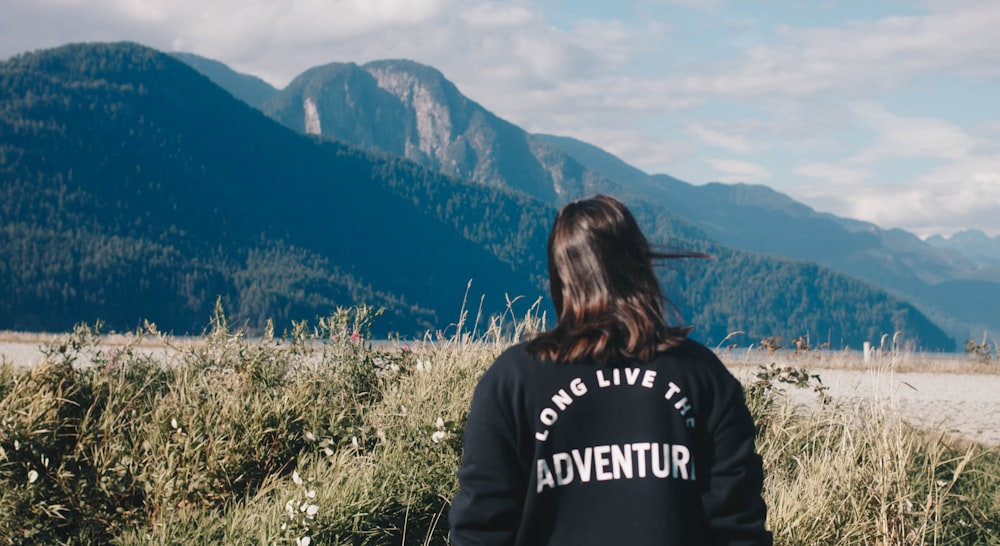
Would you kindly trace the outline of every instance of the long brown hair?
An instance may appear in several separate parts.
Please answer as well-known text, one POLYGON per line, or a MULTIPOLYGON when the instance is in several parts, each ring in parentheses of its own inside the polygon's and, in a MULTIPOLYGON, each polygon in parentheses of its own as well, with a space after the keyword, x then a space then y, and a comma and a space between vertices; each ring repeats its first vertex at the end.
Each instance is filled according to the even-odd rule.
POLYGON ((682 257, 707 257, 703 254, 690 252, 674 253, 654 252, 630 211, 616 199, 603 195, 571 202, 560 210, 553 225, 548 242, 548 265, 551 295, 558 318, 556 327, 541 334, 529 343, 527 350, 535 356, 561 363, 588 362, 611 364, 629 361, 648 362, 657 354, 679 344, 691 329, 666 324, 666 308, 677 311, 664 297, 653 269, 653 260, 682 257))

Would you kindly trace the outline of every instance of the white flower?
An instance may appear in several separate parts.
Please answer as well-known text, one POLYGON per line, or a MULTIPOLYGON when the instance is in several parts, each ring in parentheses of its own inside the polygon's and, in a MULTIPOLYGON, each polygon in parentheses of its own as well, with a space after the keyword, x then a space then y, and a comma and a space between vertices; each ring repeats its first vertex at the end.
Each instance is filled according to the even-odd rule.
POLYGON ((358 448, 359 447, 359 443, 357 438, 356 436, 352 436, 352 444, 354 448, 358 448))
POLYGON ((439 417, 438 417, 435 423, 437 428, 443 430, 444 428, 444 423, 443 418, 439 417))
POLYGON ((27 476, 28 480, 28 484, 33 483, 37 480, 39 476, 38 472, 32 469, 28 471, 27 476))
POLYGON ((323 449, 324 453, 327 457, 331 457, 334 455, 334 451, 328 447, 324 447, 323 449))
POLYGON ((287 513, 288 513, 290 517, 294 517, 295 508, 294 501, 295 500, 290 500, 286 502, 285 509, 287 513))
POLYGON ((319 507, 317 505, 311 504, 307 506, 306 512, 307 516, 312 517, 314 517, 318 512, 319 507))
POLYGON ((306 536, 307 537, 296 538, 296 546, 309 546, 311 542, 311 541, 310 537, 306 536))
POLYGON ((177 418, 172 418, 171 421, 171 427, 174 429, 178 429, 179 427, 178 423, 176 419, 177 418))
POLYGON ((376 431, 376 436, 381 440, 379 441, 385 442, 386 440, 386 435, 384 431, 380 429, 376 431))
POLYGON ((20 445, 19 441, 15 439, 14 442, 14 447, 15 451, 19 450, 20 449, 20 445))
POLYGON ((445 436, 446 435, 444 431, 435 431, 431 436, 432 441, 435 443, 439 443, 445 436))
POLYGON ((292 479, 295 484, 298 485, 302 485, 303 481, 297 470, 293 472, 292 479))
POLYGON ((314 441, 317 439, 316 438, 312 432, 306 431, 304 434, 305 438, 310 441, 314 441))
POLYGON ((306 492, 306 494, 307 498, 311 499, 315 498, 316 495, 316 491, 314 490, 310 490, 306 492))

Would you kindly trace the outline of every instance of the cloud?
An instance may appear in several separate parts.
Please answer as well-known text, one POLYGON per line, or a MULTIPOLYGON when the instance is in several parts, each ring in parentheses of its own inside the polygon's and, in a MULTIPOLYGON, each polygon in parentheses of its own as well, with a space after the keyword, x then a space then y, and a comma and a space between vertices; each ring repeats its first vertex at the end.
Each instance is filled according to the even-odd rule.
POLYGON ((852 110, 857 121, 876 133, 877 137, 876 143, 850 159, 850 163, 867 163, 887 158, 896 159, 911 157, 930 157, 956 160, 967 159, 976 154, 977 140, 960 127, 944 120, 927 117, 903 117, 894 115, 881 105, 871 102, 855 103, 852 110))
POLYGON ((715 180, 720 182, 731 183, 759 183, 769 181, 772 177, 771 173, 764 167, 758 164, 746 161, 726 159, 708 159, 707 162, 715 169, 723 174, 719 175, 715 180))
POLYGON ((777 28, 778 44, 750 48, 743 58, 713 67, 702 73, 681 78, 676 84, 678 91, 732 97, 769 96, 778 95, 800 97, 814 96, 828 90, 835 90, 852 95, 897 88, 918 77, 943 74, 976 79, 1000 79, 1000 51, 995 42, 995 30, 1000 24, 1000 3, 983 1, 932 7, 943 10, 916 16, 888 17, 874 21, 859 21, 842 28, 795 28, 784 26, 777 28))
POLYGON ((687 130, 707 144, 733 152, 746 154, 754 152, 761 148, 760 142, 754 142, 744 136, 736 134, 728 134, 716 129, 709 127, 703 123, 690 123, 687 130))
POLYGON ((795 168, 793 172, 804 176, 816 178, 823 178, 826 182, 826 187, 833 187, 856 186, 864 182, 870 178, 871 174, 868 170, 830 163, 812 163, 795 168))

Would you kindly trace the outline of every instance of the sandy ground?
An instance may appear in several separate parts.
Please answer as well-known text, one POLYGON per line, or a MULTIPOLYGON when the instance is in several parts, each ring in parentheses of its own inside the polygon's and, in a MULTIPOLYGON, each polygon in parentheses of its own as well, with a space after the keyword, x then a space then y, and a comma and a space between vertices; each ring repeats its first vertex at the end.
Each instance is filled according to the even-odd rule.
MULTIPOLYGON (((869 411, 875 403, 892 411, 899 410, 907 422, 922 429, 944 432, 990 446, 1000 446, 1000 374, 896 372, 881 370, 809 369, 809 373, 818 375, 834 399, 860 411, 869 411)), ((788 388, 787 392, 795 403, 814 404, 818 396, 808 389, 788 388)))
MULTIPOLYGON (((856 404, 862 412, 866 405, 878 401, 900 410, 908 422, 922 428, 950 433, 991 446, 1000 446, 1000 374, 899 372, 874 369, 867 370, 810 368, 810 373, 818 374, 831 396, 840 401, 856 404)), ((0 357, 19 367, 28 367, 42 360, 41 344, 46 340, 0 340, 0 357)), ((794 401, 807 404, 816 401, 816 395, 809 390, 789 388, 788 392, 794 401)), ((140 346, 135 350, 163 354, 170 350, 162 346, 140 346)), ((742 380, 752 374, 755 368, 746 367, 734 371, 742 380)))

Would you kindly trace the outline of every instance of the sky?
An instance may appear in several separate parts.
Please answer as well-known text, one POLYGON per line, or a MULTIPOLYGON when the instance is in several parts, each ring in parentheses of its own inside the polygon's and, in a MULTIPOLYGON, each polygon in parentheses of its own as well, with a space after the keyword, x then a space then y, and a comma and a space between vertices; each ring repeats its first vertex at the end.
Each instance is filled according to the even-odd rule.
POLYGON ((651 174, 667 174, 696 185, 712 182, 763 184, 821 211, 872 222, 884 228, 902 228, 921 236, 975 229, 1000 236, 1000 2, 993 0, 505 0, 4 0, 0 16, 0 58, 71 42, 130 40, 165 51, 191 52, 220 61, 281 88, 306 69, 328 63, 405 58, 436 67, 470 99, 530 132, 570 136, 598 146, 651 174))

